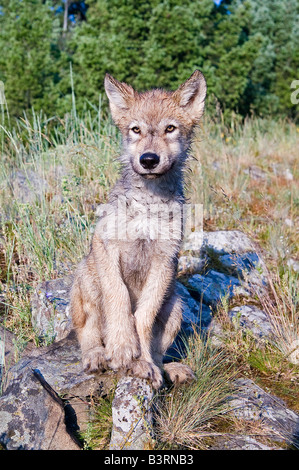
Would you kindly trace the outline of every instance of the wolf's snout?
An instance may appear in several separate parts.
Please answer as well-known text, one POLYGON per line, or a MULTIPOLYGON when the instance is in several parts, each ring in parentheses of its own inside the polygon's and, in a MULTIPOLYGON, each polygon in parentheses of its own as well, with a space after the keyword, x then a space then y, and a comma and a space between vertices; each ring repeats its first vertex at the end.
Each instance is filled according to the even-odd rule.
POLYGON ((142 167, 148 170, 152 170, 153 169, 159 164, 160 158, 159 156, 153 153, 144 153, 140 158, 140 163, 142 167))

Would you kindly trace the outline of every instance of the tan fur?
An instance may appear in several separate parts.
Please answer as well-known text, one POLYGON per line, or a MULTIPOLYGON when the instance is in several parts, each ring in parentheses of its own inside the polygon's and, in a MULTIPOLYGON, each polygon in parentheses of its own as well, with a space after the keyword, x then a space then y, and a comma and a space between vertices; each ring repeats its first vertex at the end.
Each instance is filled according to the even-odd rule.
MULTIPOLYGON (((128 370, 138 377, 150 379, 156 389, 162 385, 163 356, 179 331, 181 322, 181 301, 175 291, 175 281, 177 258, 182 237, 182 228, 174 225, 175 216, 184 204, 183 185, 183 171, 193 129, 203 113, 206 88, 204 76, 196 70, 191 77, 174 92, 155 89, 144 93, 138 93, 130 86, 106 75, 105 86, 113 119, 120 129, 123 137, 123 152, 120 160, 123 166, 120 178, 110 194, 108 205, 100 207, 100 218, 93 237, 90 252, 78 267, 71 293, 71 309, 73 322, 81 346, 84 369, 92 371, 107 368, 128 370), (150 154, 159 160, 155 167, 145 167, 141 157, 150 154), (149 212, 151 223, 146 223, 149 212)), ((173 363, 164 365, 167 376, 174 382, 185 382, 193 377, 192 371, 186 365, 173 363)))

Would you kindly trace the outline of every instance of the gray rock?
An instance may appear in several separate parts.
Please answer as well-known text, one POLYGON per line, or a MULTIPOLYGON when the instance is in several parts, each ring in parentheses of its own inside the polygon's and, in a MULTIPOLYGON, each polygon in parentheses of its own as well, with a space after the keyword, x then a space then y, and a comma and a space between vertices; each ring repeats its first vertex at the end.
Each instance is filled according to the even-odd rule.
POLYGON ((67 396, 72 395, 89 396, 90 393, 95 393, 99 389, 109 390, 112 386, 116 376, 112 371, 102 374, 86 374, 82 368, 80 348, 74 330, 66 338, 47 347, 37 348, 33 349, 30 353, 23 356, 7 373, 6 384, 8 384, 13 380, 17 380, 21 373, 26 370, 30 375, 32 369, 38 369, 41 373, 49 385, 58 393, 67 396))
POLYGON ((181 298, 183 303, 182 322, 183 329, 193 331, 193 326, 207 326, 210 322, 212 317, 211 310, 209 307, 201 302, 196 301, 190 294, 187 288, 181 283, 177 281, 176 285, 177 291, 181 298))
POLYGON ((285 168, 284 164, 280 163, 271 163, 272 170, 275 175, 279 177, 285 178, 286 180, 291 181, 295 178, 294 177, 290 169, 289 168, 285 168))
POLYGON ((299 261, 297 261, 294 259, 290 258, 287 262, 288 267, 292 270, 297 273, 299 272, 299 261))
POLYGON ((34 347, 32 343, 22 343, 18 342, 14 334, 8 330, 2 325, 0 325, 0 396, 5 382, 5 378, 8 370, 15 364, 22 354, 30 352, 34 347))
POLYGON ((226 270, 232 275, 242 279, 246 278, 250 282, 254 284, 260 284, 267 285, 266 276, 267 272, 266 267, 263 261, 259 255, 255 252, 248 252, 243 254, 228 254, 219 256, 218 261, 220 266, 226 270))
POLYGON ((215 232, 219 236, 208 237, 205 248, 210 255, 210 261, 207 267, 211 269, 214 265, 216 270, 238 278, 240 280, 245 292, 251 292, 258 289, 261 294, 267 287, 267 268, 261 256, 257 251, 253 243, 246 235, 236 231, 232 231, 229 236, 228 232, 215 232), (231 241, 232 245, 228 246, 231 241))
MULTIPOLYGON (((77 405, 72 407, 73 400, 86 402, 86 397, 97 396, 108 393, 113 387, 118 375, 111 371, 95 374, 86 374, 82 369, 80 346, 73 331, 68 337, 47 347, 33 349, 6 372, 3 394, 0 398, 0 443, 9 449, 65 449, 73 448, 72 432, 79 429, 82 423, 88 419, 77 415, 78 409, 77 405), (69 404, 65 407, 64 402, 57 400, 58 394, 68 400, 69 404)), ((82 412, 82 406, 79 411, 82 412)), ((75 447, 79 445, 75 443, 75 447)))
POLYGON ((188 285, 189 289, 192 289, 192 294, 199 300, 210 306, 215 307, 222 297, 227 296, 230 298, 236 294, 246 294, 246 290, 242 289, 240 281, 237 278, 212 270, 206 275, 195 274, 188 279, 188 285))
POLYGON ((256 245, 251 241, 247 235, 240 231, 236 230, 231 231, 219 230, 220 231, 208 232, 201 231, 193 232, 183 240, 182 252, 192 252, 198 256, 202 255, 204 253, 212 252, 219 255, 224 255, 230 253, 236 253, 241 254, 249 252, 256 252, 256 245))
POLYGON ((201 249, 202 251, 204 233, 201 229, 197 231, 191 232, 187 235, 185 235, 182 246, 182 252, 189 251, 200 253, 201 249))
POLYGON ((227 335, 218 319, 214 317, 211 321, 207 328, 204 330, 207 334, 211 343, 212 346, 216 348, 221 348, 224 346, 224 342, 227 337, 227 335))
POLYGON ((209 450, 280 450, 280 448, 275 445, 267 445, 250 436, 242 435, 228 435, 227 437, 221 438, 216 439, 216 443, 211 446, 209 450))
POLYGON ((206 264, 206 259, 204 258, 200 258, 189 255, 188 256, 184 255, 186 256, 180 256, 178 262, 178 273, 181 274, 191 274, 200 273, 204 268, 206 264))
POLYGON ((72 323, 69 308, 69 299, 73 276, 70 275, 63 278, 47 281, 39 285, 36 289, 32 299, 32 324, 39 337, 46 342, 58 341, 66 337, 72 329, 72 323))
POLYGON ((256 248, 255 244, 251 241, 247 235, 240 231, 235 230, 233 231, 226 231, 204 232, 203 237, 203 251, 211 251, 216 254, 221 255, 232 253, 236 253, 240 254, 250 252, 256 252, 256 248))
POLYGON ((271 395, 261 388, 251 380, 247 379, 240 379, 236 381, 237 390, 236 394, 232 399, 230 403, 230 407, 234 415, 239 419, 251 421, 259 421, 263 423, 263 427, 269 429, 269 437, 277 442, 281 441, 291 445, 299 446, 299 415, 287 408, 283 401, 272 395, 271 395))
POLYGON ((192 233, 193 239, 189 239, 187 244, 184 245, 184 250, 189 249, 179 258, 179 272, 182 274, 187 274, 191 275, 197 273, 189 280, 190 288, 198 291, 205 303, 215 305, 223 295, 231 296, 236 294, 241 295, 250 296, 257 291, 262 295, 267 287, 267 270, 265 265, 253 242, 249 239, 247 235, 239 231, 218 231, 214 232, 199 232, 196 238, 196 232, 192 233))
POLYGON ((299 339, 297 339, 291 342, 290 348, 292 352, 288 356, 288 360, 292 363, 296 365, 299 365, 299 339))
POLYGON ((258 338, 266 338, 270 339, 273 335, 271 324, 268 317, 266 313, 253 305, 244 305, 239 307, 235 307, 228 312, 229 316, 234 324, 237 328, 239 327, 245 330, 249 330, 258 338))
MULTIPOLYGON (((253 305, 243 305, 235 307, 228 312, 228 317, 236 329, 241 329, 245 331, 249 331, 256 339, 258 345, 262 346, 266 339, 267 340, 272 341, 275 335, 268 317, 266 313, 253 305)), ((212 319, 206 330, 212 343, 215 347, 219 347, 223 346, 223 342, 228 339, 228 335, 223 328, 217 317, 212 319)))
POLYGON ((0 394, 1 392, 3 379, 4 381, 5 370, 12 366, 15 362, 15 353, 14 336, 11 332, 7 330, 2 326, 0 324, 0 394))
POLYGON ((52 388, 47 384, 45 387, 43 378, 39 371, 29 371, 23 370, 14 381, 12 381, 6 391, 5 395, 0 398, 0 442, 9 450, 80 450, 79 444, 69 431, 66 425, 65 412, 63 402, 52 388))
POLYGON ((113 426, 110 444, 110 450, 142 450, 152 448, 152 436, 153 438, 151 404, 153 397, 153 392, 152 388, 146 380, 130 377, 123 377, 118 383, 115 393, 112 405, 112 410, 113 426))
POLYGON ((255 165, 250 165, 246 170, 245 168, 244 173, 249 175, 249 176, 255 180, 263 180, 267 179, 267 174, 264 170, 259 167, 255 165))
POLYGON ((39 175, 35 172, 31 170, 14 170, 10 176, 10 186, 14 197, 20 202, 24 204, 26 203, 31 204, 37 201, 40 201, 43 196, 48 189, 48 183, 39 175))

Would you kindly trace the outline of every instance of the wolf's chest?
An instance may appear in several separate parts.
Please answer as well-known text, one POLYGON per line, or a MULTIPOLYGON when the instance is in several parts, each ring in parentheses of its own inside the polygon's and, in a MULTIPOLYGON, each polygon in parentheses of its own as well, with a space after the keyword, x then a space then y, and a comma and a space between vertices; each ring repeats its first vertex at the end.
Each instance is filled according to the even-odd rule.
POLYGON ((158 244, 150 243, 151 247, 156 246, 159 250, 159 244, 162 246, 165 241, 173 240, 180 241, 182 236, 183 220, 183 212, 182 205, 177 202, 172 202, 171 204, 161 203, 142 204, 135 202, 131 203, 126 214, 126 234, 127 240, 133 241, 138 240, 143 241, 140 246, 146 250, 148 245, 146 242, 158 242, 158 244))
POLYGON ((120 258, 122 274, 125 281, 129 284, 142 284, 146 278, 152 262, 153 256, 156 256, 155 249, 155 243, 146 239, 137 239, 137 240, 124 243, 121 252, 121 260, 120 258))

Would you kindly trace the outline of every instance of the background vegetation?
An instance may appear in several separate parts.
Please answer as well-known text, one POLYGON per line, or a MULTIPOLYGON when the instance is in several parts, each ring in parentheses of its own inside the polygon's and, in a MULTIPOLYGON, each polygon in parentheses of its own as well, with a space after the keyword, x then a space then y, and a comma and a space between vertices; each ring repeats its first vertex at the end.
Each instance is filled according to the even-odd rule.
POLYGON ((83 2, 69 2, 70 12, 76 12, 68 16, 67 29, 64 14, 65 2, 56 0, 10 0, 0 3, 0 80, 4 82, 7 104, 11 115, 18 116, 25 110, 46 111, 48 116, 62 115, 69 110, 72 99, 70 75, 70 63, 73 70, 73 78, 78 110, 97 104, 103 89, 103 76, 108 71, 121 80, 126 80, 141 90, 151 87, 166 87, 172 89, 188 77, 195 68, 202 70, 207 79, 211 102, 209 108, 214 108, 216 99, 225 117, 233 112, 243 117, 253 113, 262 116, 285 116, 298 120, 298 108, 291 103, 290 97, 292 80, 298 79, 299 61, 299 0, 222 0, 218 6, 211 0, 190 1, 174 0, 150 0, 146 2, 133 0, 88 0, 88 6, 83 2), (75 3, 80 4, 84 14, 75 11, 73 7, 75 3))

